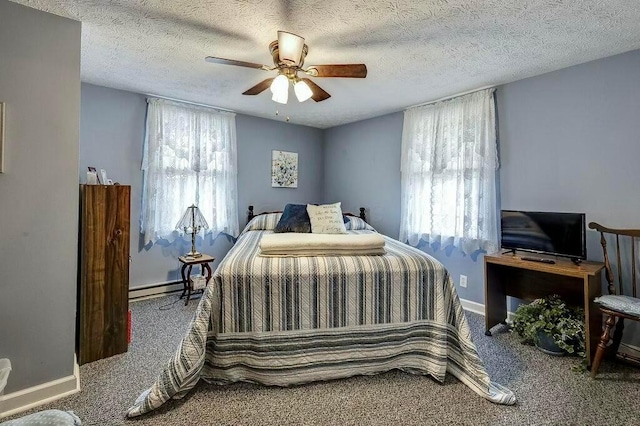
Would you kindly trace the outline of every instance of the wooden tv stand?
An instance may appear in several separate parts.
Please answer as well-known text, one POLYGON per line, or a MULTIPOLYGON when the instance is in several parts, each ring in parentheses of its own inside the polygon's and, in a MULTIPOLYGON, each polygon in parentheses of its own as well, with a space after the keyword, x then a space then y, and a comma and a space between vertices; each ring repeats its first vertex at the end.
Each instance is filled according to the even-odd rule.
MULTIPOLYGON (((548 295, 557 294, 570 305, 585 308, 585 341, 587 363, 590 367, 602 330, 602 316, 593 299, 602 293, 602 271, 605 264, 587 261, 577 265, 567 259, 559 258, 550 258, 556 262, 552 264, 533 261, 522 260, 524 256, 509 253, 505 254, 486 255, 484 259, 485 279, 485 315, 486 335, 491 336, 491 328, 500 323, 504 324, 507 316, 507 296, 530 301, 548 295)), ((532 257, 551 257, 538 255, 532 257)))

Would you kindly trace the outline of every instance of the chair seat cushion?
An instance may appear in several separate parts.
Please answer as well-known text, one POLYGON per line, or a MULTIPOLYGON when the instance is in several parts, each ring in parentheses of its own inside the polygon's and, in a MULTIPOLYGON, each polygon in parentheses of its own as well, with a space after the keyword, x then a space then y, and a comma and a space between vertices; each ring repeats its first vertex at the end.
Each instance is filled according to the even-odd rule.
POLYGON ((640 299, 628 296, 618 295, 606 295, 596 298, 594 301, 604 307, 623 313, 630 315, 640 316, 640 299))

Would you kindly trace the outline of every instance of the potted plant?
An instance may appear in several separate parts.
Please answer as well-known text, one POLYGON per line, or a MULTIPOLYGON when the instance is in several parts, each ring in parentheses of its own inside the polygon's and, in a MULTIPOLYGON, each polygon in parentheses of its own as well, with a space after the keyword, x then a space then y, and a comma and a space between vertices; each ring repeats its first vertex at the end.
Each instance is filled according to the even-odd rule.
POLYGON ((558 295, 554 295, 535 300, 529 304, 522 305, 517 309, 514 317, 512 329, 521 337, 523 343, 535 345, 544 352, 555 355, 570 354, 585 357, 585 348, 584 313, 583 309, 568 306, 558 295))

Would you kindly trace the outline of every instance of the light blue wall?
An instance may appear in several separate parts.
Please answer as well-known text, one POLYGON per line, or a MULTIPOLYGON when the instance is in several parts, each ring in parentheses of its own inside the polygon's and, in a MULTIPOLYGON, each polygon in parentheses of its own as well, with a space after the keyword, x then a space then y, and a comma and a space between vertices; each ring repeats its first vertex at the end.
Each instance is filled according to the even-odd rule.
POLYGON ((400 149, 403 120, 403 113, 396 113, 347 125, 331 128, 325 131, 324 153, 325 157, 324 168, 324 199, 328 202, 339 201, 343 202, 343 210, 357 212, 359 207, 365 207, 367 211, 367 219, 380 232, 395 238, 399 236, 400 212, 400 149))
POLYGON ((261 211, 282 210, 286 203, 311 203, 321 201, 323 180, 323 130, 266 119, 243 115, 237 115, 238 157, 238 207, 241 215, 240 222, 242 227, 246 222, 246 210, 248 205, 254 205, 256 214, 261 211), (299 169, 297 188, 271 188, 271 166, 272 150, 297 152, 299 169))
MULTIPOLYGON (((180 240, 173 244, 156 244, 150 247, 143 247, 139 231, 139 219, 142 185, 142 174, 140 170, 145 123, 146 103, 144 95, 82 83, 80 151, 80 182, 86 181, 87 166, 104 168, 112 180, 131 185, 131 248, 130 289, 178 280, 179 270, 178 256, 188 250, 190 243, 180 240)), ((249 204, 255 205, 256 211, 282 209, 287 202, 315 202, 321 200, 323 152, 322 148, 323 132, 317 129, 237 114, 236 119, 238 155, 238 200, 240 229, 246 224, 246 209, 249 204), (271 150, 281 150, 297 152, 299 156, 299 180, 297 189, 271 187, 271 150)), ((219 236, 213 243, 209 237, 197 245, 199 250, 216 257, 215 267, 231 247, 231 242, 224 236, 219 236)))
POLYGON ((497 91, 501 156, 501 192, 503 209, 530 209, 587 212, 587 221, 595 221, 617 227, 640 227, 640 172, 637 165, 640 154, 640 51, 633 51, 505 85, 497 91))
MULTIPOLYGON (((498 126, 501 167, 499 175, 502 208, 586 212, 587 220, 620 227, 638 227, 640 206, 640 176, 637 163, 640 151, 640 51, 634 51, 504 85, 497 89, 498 126)), ((325 140, 325 198, 348 200, 352 199, 369 208, 372 225, 397 238, 400 219, 400 161, 402 114, 396 113, 327 130, 325 140)), ((468 288, 458 288, 459 297, 484 304, 482 255, 475 260, 454 249, 451 253, 424 249, 447 266, 457 284, 461 273, 468 276, 468 288)), ((602 255, 594 232, 588 232, 588 258, 601 259, 602 255)))
MULTIPOLYGON (((13 368, 4 393, 8 394, 73 375, 74 363, 77 274, 78 196, 77 175, 79 133, 81 23, 6 1, 0 1, 0 101, 5 102, 5 173, 0 174, 0 318, 0 358, 10 358, 13 368)), ((63 386, 76 383, 66 380, 63 386)))

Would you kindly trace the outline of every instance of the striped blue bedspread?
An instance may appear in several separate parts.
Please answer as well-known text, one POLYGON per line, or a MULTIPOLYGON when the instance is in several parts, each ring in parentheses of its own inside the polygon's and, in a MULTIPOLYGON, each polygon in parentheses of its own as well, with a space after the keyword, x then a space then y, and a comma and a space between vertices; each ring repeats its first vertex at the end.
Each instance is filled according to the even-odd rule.
MULTIPOLYGON (((270 230, 244 232, 218 267, 175 354, 151 388, 141 394, 126 415, 133 417, 146 413, 158 407, 171 398, 181 398, 201 380, 220 384, 243 381, 282 386, 375 373, 396 369, 418 374, 427 374, 442 382, 448 371, 481 396, 500 404, 515 404, 515 397, 510 390, 491 382, 472 342, 469 328, 452 280, 443 265, 419 250, 385 236, 387 254, 380 256, 355 256, 280 258, 258 256, 260 238, 270 230)), ((359 230, 350 233, 367 233, 375 231, 359 230)))

